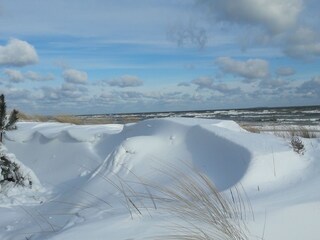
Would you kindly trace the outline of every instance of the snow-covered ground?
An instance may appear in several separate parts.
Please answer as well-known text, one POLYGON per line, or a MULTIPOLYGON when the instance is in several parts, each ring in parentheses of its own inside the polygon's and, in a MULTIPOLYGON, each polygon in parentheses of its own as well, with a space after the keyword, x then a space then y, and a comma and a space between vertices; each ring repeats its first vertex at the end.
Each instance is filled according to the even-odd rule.
MULTIPOLYGON (((320 239, 320 138, 302 139, 305 149, 304 154, 299 154, 293 151, 289 140, 269 134, 248 132, 231 121, 178 118, 167 118, 142 121, 134 124, 118 125, 88 125, 82 126, 54 123, 19 123, 17 131, 11 131, 6 134, 5 144, 9 152, 13 153, 38 180, 32 189, 16 187, 0 192, 0 240, 36 239, 40 240, 93 239, 156 239, 156 237, 180 233, 189 220, 182 219, 169 208, 162 207, 161 198, 157 199, 159 189, 174 187, 175 180, 183 176, 197 175, 192 167, 205 173, 213 182, 222 195, 236 206, 241 213, 241 226, 247 225, 248 231, 244 230, 249 239, 283 240, 320 239)), ((195 219, 192 226, 208 228, 201 220, 195 219)))

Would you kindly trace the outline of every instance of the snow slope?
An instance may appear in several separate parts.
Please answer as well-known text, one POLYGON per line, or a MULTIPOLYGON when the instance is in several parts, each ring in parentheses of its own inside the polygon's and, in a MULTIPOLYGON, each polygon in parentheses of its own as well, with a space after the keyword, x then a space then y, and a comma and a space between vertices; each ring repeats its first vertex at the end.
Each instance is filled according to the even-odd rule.
POLYGON ((69 239, 134 239, 152 238, 170 231, 169 225, 178 220, 172 214, 152 208, 153 200, 145 203, 138 200, 131 204, 127 195, 144 192, 148 196, 152 196, 154 189, 147 189, 145 181, 155 183, 160 187, 173 185, 172 176, 165 172, 174 170, 189 175, 195 174, 189 166, 193 166, 206 174, 226 198, 230 198, 235 189, 240 189, 245 196, 247 208, 242 210, 248 215, 244 220, 249 230, 248 239, 320 239, 320 162, 318 158, 320 151, 320 139, 303 139, 306 148, 305 155, 299 155, 292 150, 288 140, 268 134, 256 134, 245 131, 234 122, 230 121, 177 118, 169 118, 142 121, 135 124, 78 126, 58 123, 19 123, 18 130, 7 133, 5 143, 8 149, 12 153, 37 176, 42 187, 31 192, 20 191, 19 201, 3 201, 9 197, 0 192, 0 239, 52 239, 56 240, 69 239))

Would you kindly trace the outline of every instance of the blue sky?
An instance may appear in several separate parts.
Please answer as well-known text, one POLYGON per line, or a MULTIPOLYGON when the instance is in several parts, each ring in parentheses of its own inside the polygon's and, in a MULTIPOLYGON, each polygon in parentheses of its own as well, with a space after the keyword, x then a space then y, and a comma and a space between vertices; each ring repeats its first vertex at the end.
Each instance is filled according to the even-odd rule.
POLYGON ((29 114, 79 114, 210 109, 273 106, 316 105, 320 104, 320 21, 317 10, 320 4, 317 0, 141 0, 134 1, 124 0, 54 0, 2 0, 0 4, 0 91, 6 95, 9 108, 14 107, 29 114))

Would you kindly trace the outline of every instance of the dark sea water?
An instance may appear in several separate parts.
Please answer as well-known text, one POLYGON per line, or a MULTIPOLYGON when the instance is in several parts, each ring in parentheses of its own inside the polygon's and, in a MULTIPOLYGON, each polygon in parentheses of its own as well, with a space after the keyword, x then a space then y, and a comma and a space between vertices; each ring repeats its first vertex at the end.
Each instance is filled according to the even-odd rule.
POLYGON ((103 114, 82 116, 82 117, 95 118, 111 118, 114 123, 123 123, 132 121, 136 121, 154 118, 175 117, 201 118, 210 119, 214 119, 233 120, 239 123, 245 124, 262 125, 268 124, 285 125, 308 125, 312 126, 316 125, 320 125, 320 106, 307 106, 303 107, 292 107, 270 108, 261 108, 239 109, 210 110, 200 111, 180 111, 164 112, 142 113, 113 114, 103 114))

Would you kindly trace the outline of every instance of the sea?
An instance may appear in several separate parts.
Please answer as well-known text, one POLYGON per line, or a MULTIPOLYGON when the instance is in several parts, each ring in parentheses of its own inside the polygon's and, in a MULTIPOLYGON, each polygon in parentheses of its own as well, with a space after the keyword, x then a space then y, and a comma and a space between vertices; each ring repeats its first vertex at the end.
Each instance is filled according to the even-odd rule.
POLYGON ((120 123, 120 124, 155 118, 178 117, 213 119, 232 120, 240 124, 247 125, 264 125, 268 124, 281 125, 297 125, 320 126, 320 105, 317 106, 308 106, 286 107, 275 107, 271 108, 267 107, 256 108, 236 109, 203 110, 199 111, 179 111, 157 112, 124 113, 118 114, 106 114, 84 115, 81 116, 82 118, 99 119, 107 118, 112 119, 112 123, 120 123))

